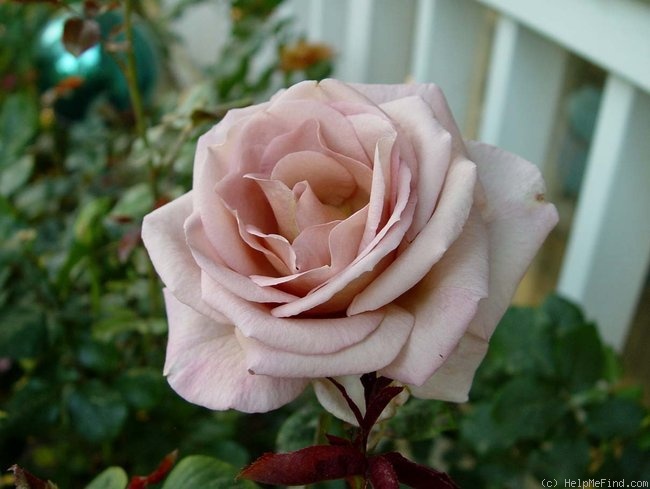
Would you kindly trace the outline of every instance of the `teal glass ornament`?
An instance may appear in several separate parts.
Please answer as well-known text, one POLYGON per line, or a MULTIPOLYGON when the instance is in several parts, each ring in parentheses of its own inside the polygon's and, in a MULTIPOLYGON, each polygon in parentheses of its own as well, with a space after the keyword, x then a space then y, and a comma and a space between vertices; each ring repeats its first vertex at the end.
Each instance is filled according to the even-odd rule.
POLYGON ((75 120, 83 117, 89 105, 105 88, 105 78, 102 65, 102 51, 99 45, 92 47, 77 57, 67 51, 62 42, 62 37, 65 20, 63 17, 57 17, 46 24, 38 38, 35 55, 36 65, 39 76, 38 81, 39 89, 44 92, 57 86, 64 80, 71 77, 80 77, 83 81, 81 86, 62 95, 57 99, 54 105, 55 111, 67 118, 75 120))
MULTIPOLYGON (((130 109, 130 99, 126 79, 114 57, 115 55, 126 62, 126 53, 110 53, 100 44, 92 47, 77 57, 67 51, 63 44, 62 39, 65 17, 56 17, 46 24, 38 38, 36 49, 36 65, 39 72, 39 89, 44 92, 55 87, 68 77, 79 77, 84 81, 80 86, 63 94, 55 101, 54 110, 63 117, 72 120, 78 120, 84 117, 89 106, 95 99, 102 96, 117 109, 122 111, 130 109)), ((134 51, 138 73, 137 82, 145 104, 149 102, 158 79, 159 67, 159 57, 152 38, 143 26, 135 25, 133 31, 134 51)), ((123 42, 125 38, 123 33, 111 37, 111 31, 122 23, 122 16, 114 12, 109 12, 97 17, 103 40, 109 39, 115 43, 123 42)))

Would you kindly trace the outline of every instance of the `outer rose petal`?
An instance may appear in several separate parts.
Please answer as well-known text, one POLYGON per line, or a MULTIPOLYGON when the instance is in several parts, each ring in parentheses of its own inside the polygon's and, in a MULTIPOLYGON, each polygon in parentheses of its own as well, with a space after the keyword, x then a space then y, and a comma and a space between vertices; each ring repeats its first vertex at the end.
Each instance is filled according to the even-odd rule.
POLYGON ((454 151, 460 153, 464 153, 463 140, 460 131, 457 126, 442 90, 436 84, 400 84, 396 85, 368 84, 349 84, 354 88, 378 105, 398 99, 416 95, 422 98, 431 106, 436 119, 452 136, 454 151))
POLYGON ((355 297, 347 311, 348 316, 377 308, 394 300, 417 284, 440 259, 460 234, 473 204, 476 178, 476 165, 468 160, 460 159, 452 162, 435 213, 416 238, 397 258, 394 262, 364 290, 355 297))
POLYGON ((248 368, 257 373, 280 377, 292 376, 314 378, 364 373, 379 370, 394 359, 400 351, 408 337, 413 326, 413 316, 408 312, 395 305, 390 305, 378 312, 384 314, 381 324, 363 340, 346 348, 326 354, 303 354, 292 351, 276 350, 261 342, 251 338, 238 337, 246 353, 248 368))
POLYGON ((416 316, 414 329, 406 345, 392 364, 382 370, 381 374, 405 383, 420 385, 426 381, 447 359, 465 332, 475 315, 480 300, 488 296, 488 238, 485 226, 476 207, 471 213, 462 234, 446 252, 442 259, 432 269, 419 284, 399 298, 396 302, 416 316))
POLYGON ((557 224, 558 216, 555 207, 544 200, 545 186, 537 167, 515 155, 491 146, 475 142, 467 142, 470 157, 477 163, 480 180, 485 191, 487 205, 484 209, 483 217, 487 225, 490 244, 490 266, 489 297, 481 301, 476 315, 458 346, 442 367, 423 386, 411 388, 416 397, 441 399, 461 402, 466 401, 474 373, 487 351, 487 343, 496 326, 509 304, 517 286, 537 251, 552 228, 557 224))
POLYGON ((157 209, 143 218, 142 235, 143 240, 157 273, 167 287, 179 300, 193 308, 200 313, 217 321, 226 321, 225 316, 204 304, 201 298, 201 292, 199 286, 201 279, 201 271, 194 260, 187 244, 183 230, 183 224, 188 216, 192 213, 192 191, 157 209))
POLYGON ((193 403, 217 410, 224 410, 232 408, 245 412, 266 412, 277 408, 295 399, 302 391, 308 382, 303 379, 276 378, 249 374, 245 365, 244 353, 236 338, 233 325, 214 322, 178 301, 170 292, 166 291, 165 296, 169 326, 169 338, 164 372, 174 390, 187 400, 193 403))

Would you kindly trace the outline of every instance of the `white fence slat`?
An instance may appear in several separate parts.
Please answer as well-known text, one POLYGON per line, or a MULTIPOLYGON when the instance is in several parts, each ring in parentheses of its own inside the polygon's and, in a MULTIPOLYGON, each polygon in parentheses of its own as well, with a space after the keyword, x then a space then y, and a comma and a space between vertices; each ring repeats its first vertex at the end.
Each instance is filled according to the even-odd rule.
POLYGON ((650 157, 650 96, 617 76, 610 74, 607 81, 583 184, 558 287, 560 292, 582 304, 588 316, 596 320, 606 341, 617 349, 622 349, 647 274, 650 257, 650 157))
POLYGON ((568 55, 563 49, 521 26, 509 17, 501 16, 497 23, 479 137, 482 141, 499 146, 518 154, 535 163, 543 169, 555 121, 568 55))
POLYGON ((412 60, 412 75, 416 82, 434 82, 442 88, 456 119, 464 133, 471 132, 471 109, 477 98, 477 69, 481 64, 482 47, 481 43, 486 34, 486 10, 472 0, 419 0, 417 6, 415 43, 412 60))
POLYGON ((622 77, 644 90, 650 92, 650 9, 646 1, 640 0, 474 0, 479 3, 503 13, 553 40, 560 45, 597 65, 622 77))

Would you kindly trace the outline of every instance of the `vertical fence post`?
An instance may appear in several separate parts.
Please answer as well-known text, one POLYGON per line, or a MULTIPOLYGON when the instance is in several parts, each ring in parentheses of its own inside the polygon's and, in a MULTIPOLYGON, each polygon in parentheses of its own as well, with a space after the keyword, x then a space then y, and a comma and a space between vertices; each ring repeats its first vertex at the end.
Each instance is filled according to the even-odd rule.
POLYGON ((502 15, 497 23, 493 46, 491 63, 479 136, 482 141, 499 146, 523 156, 543 168, 552 133, 557 108, 562 88, 567 57, 566 51, 525 28, 508 17, 502 15))
POLYGON ((434 82, 442 88, 458 123, 465 134, 471 133, 471 108, 477 104, 480 75, 478 68, 482 68, 482 44, 487 36, 486 21, 486 9, 472 0, 419 0, 417 6, 415 44, 412 59, 412 77, 419 82, 434 82))
POLYGON ((610 73, 607 81, 581 192, 558 287, 560 292, 583 305, 588 316, 596 320, 606 341, 617 349, 622 349, 647 274, 650 260, 650 143, 650 95, 642 92, 626 81, 610 73))

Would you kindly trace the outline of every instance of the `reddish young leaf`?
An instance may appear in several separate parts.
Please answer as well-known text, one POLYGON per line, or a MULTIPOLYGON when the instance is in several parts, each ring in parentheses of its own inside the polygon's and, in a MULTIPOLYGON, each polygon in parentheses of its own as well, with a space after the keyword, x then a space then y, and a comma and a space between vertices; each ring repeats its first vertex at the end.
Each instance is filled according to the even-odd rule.
POLYGON ((101 37, 101 31, 99 25, 96 20, 73 17, 65 21, 62 41, 67 51, 76 56, 78 56, 98 43, 101 37))
POLYGON ((460 489, 447 474, 413 462, 407 459, 397 452, 390 452, 380 456, 390 462, 397 475, 400 482, 409 486, 415 489, 460 489))
POLYGON ((340 446, 352 446, 352 442, 348 439, 329 434, 325 434, 325 436, 331 445, 340 446))
POLYGON ((241 471, 238 477, 253 480, 261 483, 281 485, 303 485, 328 480, 344 478, 365 473, 366 464, 364 455, 354 448, 349 446, 338 446, 319 445, 308 447, 294 452, 281 454, 269 453, 263 455, 257 460, 241 471))
POLYGON ((369 461, 368 478, 372 485, 373 489, 399 489, 399 481, 397 475, 390 462, 382 456, 371 457, 369 461))
POLYGON ((8 469, 14 474, 14 483, 17 489, 57 489, 56 485, 50 481, 45 481, 38 478, 26 470, 16 465, 14 465, 8 469))
POLYGON ((146 476, 133 476, 130 481, 127 489, 146 489, 150 484, 154 484, 162 481, 169 473, 175 463, 178 456, 178 450, 174 450, 174 451, 165 456, 159 465, 153 472, 146 476))

